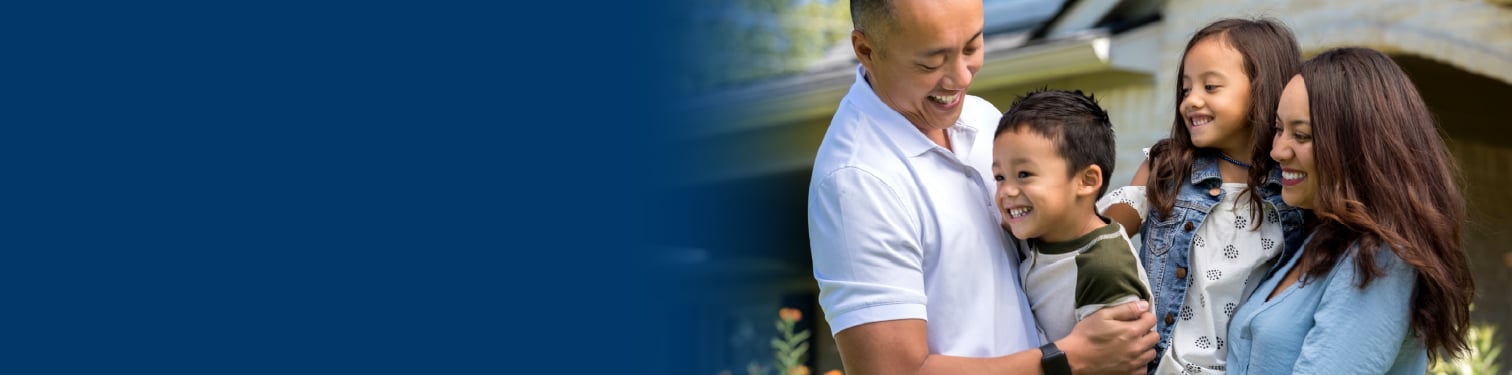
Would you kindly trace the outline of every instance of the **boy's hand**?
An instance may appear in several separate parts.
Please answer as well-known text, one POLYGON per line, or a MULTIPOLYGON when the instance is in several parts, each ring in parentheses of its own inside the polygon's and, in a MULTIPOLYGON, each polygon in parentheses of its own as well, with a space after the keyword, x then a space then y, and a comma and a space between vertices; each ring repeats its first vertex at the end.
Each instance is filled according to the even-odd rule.
POLYGON ((1147 366, 1154 358, 1154 346, 1160 337, 1152 330, 1156 318, 1149 311, 1149 304, 1143 300, 1102 309, 1076 324, 1071 334, 1055 343, 1064 352, 1074 374, 1143 374, 1147 372, 1147 366))

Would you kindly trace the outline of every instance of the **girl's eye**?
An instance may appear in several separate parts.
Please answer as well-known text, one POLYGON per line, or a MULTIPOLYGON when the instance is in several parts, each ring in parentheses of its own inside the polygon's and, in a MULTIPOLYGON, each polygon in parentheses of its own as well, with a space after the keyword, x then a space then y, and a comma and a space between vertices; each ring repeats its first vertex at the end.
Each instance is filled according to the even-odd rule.
POLYGON ((1032 175, 1027 172, 1021 172, 1023 171, 1019 172, 1018 173, 1017 177, 1021 179, 1030 177, 1032 175))
POLYGON ((1000 182, 1005 180, 1004 176, 1000 175, 994 175, 994 180, 1000 182))
POLYGON ((1215 91, 1219 86, 1215 85, 1204 85, 1204 89, 1208 91, 1209 92, 1215 91))
POLYGON ((1190 93, 1191 89, 1189 88, 1181 88, 1179 91, 1179 97, 1184 98, 1190 93))

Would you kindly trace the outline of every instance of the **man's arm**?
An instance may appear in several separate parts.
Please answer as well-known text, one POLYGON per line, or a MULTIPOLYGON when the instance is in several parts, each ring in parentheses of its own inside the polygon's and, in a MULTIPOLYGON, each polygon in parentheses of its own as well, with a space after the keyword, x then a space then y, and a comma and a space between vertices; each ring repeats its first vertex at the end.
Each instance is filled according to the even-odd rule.
MULTIPOLYGON (((972 358, 930 354, 928 348, 925 320, 905 319, 862 324, 839 332, 835 337, 847 373, 864 375, 877 374, 1001 374, 1040 373, 1041 350, 1035 348, 996 358, 972 358)), ((1143 374, 1154 357, 1153 347, 1159 338, 1151 329, 1156 321, 1144 301, 1100 310, 1076 325, 1071 335, 1055 343, 1066 355, 1074 374, 1143 374)))
POLYGON ((927 344, 926 324, 925 320, 905 319, 864 324, 841 331, 835 337, 847 374, 871 375, 956 374, 993 374, 1038 373, 1041 353, 1037 348, 998 358, 969 358, 930 354, 927 344))

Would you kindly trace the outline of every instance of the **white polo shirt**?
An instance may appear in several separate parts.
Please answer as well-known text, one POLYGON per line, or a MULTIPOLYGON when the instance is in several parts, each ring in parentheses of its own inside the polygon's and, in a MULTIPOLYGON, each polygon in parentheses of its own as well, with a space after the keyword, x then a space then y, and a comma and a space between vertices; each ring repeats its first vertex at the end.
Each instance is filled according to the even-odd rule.
POLYGON ((991 174, 992 137, 1002 113, 979 97, 966 96, 961 117, 947 132, 955 152, 932 143, 904 117, 881 101, 865 80, 862 67, 857 69, 856 81, 841 102, 820 147, 813 169, 808 202, 809 229, 815 274, 820 290, 819 299, 834 334, 863 323, 904 319, 927 319, 928 345, 932 353, 969 357, 995 357, 1039 346, 1033 319, 1017 276, 1017 253, 998 223, 1000 217, 991 198, 996 187, 991 174))

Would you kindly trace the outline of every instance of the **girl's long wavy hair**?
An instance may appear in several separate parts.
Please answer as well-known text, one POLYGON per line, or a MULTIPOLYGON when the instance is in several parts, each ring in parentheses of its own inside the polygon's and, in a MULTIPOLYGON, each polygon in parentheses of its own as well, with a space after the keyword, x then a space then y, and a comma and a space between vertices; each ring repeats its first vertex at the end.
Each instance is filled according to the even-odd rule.
POLYGON ((1443 352, 1454 358, 1467 349, 1466 335, 1474 286, 1466 255, 1460 244, 1465 208, 1459 173, 1429 110, 1405 73, 1386 55, 1366 48, 1344 48, 1327 51, 1304 63, 1301 73, 1309 99, 1317 190, 1312 210, 1315 220, 1314 235, 1298 263, 1308 280, 1324 276, 1354 248, 1355 264, 1361 289, 1384 273, 1376 264, 1377 253, 1386 247, 1418 272, 1412 293, 1411 329, 1427 348, 1431 359, 1443 352))
POLYGON ((1220 38, 1239 53, 1243 58, 1245 72, 1250 80, 1250 108, 1245 124, 1250 129, 1252 154, 1248 171, 1248 186, 1245 191, 1251 202, 1251 218, 1257 218, 1263 208, 1261 197, 1252 190, 1261 185, 1276 163, 1268 157, 1273 139, 1272 127, 1280 95, 1287 81, 1299 71, 1301 63, 1300 49, 1293 34, 1288 27, 1275 19, 1257 19, 1224 19, 1206 26, 1193 35, 1186 47, 1177 71, 1177 83, 1175 95, 1175 117, 1169 137, 1157 142, 1150 151, 1150 172, 1146 192, 1148 200, 1162 217, 1168 217, 1173 209, 1179 188, 1189 177, 1199 149, 1193 143, 1180 108, 1183 100, 1180 75, 1184 69, 1185 57, 1199 42, 1209 38, 1220 38))

